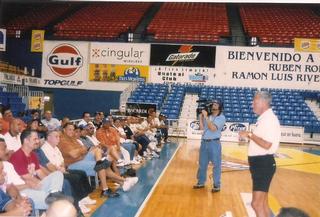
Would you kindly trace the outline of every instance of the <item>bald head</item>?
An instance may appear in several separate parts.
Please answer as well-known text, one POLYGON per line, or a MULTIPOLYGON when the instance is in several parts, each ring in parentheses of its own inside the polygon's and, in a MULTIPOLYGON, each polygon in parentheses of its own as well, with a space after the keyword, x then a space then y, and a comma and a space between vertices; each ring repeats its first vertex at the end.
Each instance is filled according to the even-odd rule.
POLYGON ((64 200, 64 199, 62 200, 58 200, 54 202, 51 204, 46 212, 45 217, 58 217, 56 216, 63 217, 75 217, 77 216, 77 212, 74 206, 69 200, 64 200))

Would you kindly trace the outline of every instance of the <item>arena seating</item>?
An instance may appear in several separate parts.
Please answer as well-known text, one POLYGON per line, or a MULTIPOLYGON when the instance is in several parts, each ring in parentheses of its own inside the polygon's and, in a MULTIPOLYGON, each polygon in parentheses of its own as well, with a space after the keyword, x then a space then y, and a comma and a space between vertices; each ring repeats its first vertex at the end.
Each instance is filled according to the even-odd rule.
POLYGON ((18 116, 18 114, 25 111, 26 104, 22 103, 22 99, 19 95, 18 97, 18 93, 14 92, 7 92, 0 88, 0 104, 2 104, 4 106, 10 106, 10 108, 14 116, 18 116))
POLYGON ((157 84, 147 83, 139 83, 139 84, 135 90, 128 99, 128 102, 147 103, 154 103, 157 105, 157 109, 160 109, 165 98, 168 92, 168 85, 157 84))
POLYGON ((148 33, 154 34, 154 39, 161 41, 179 41, 202 42, 218 42, 221 36, 230 36, 227 13, 225 4, 195 3, 164 3, 147 28, 148 33))
MULTIPOLYGON (((162 113, 167 115, 169 119, 179 119, 181 108, 186 93, 199 93, 199 99, 205 99, 209 101, 215 99, 219 99, 223 101, 224 105, 224 113, 228 122, 246 122, 251 124, 256 122, 257 117, 252 110, 252 102, 254 94, 258 88, 229 87, 223 86, 206 86, 194 85, 172 84, 170 91, 167 83, 166 85, 147 83, 149 84, 140 83, 127 102, 155 103, 162 113)), ((306 133, 320 133, 320 122, 305 101, 307 99, 320 100, 320 91, 275 89, 262 88, 262 90, 268 90, 273 96, 272 107, 275 113, 278 117, 281 125, 286 126, 297 126, 304 127, 306 133)))
POLYGON ((67 11, 70 9, 71 5, 69 4, 45 4, 47 5, 42 5, 38 7, 32 7, 34 8, 28 10, 26 14, 19 16, 12 20, 7 23, 5 27, 7 30, 7 35, 10 36, 15 36, 18 29, 22 32, 19 34, 23 34, 25 31, 33 29, 44 29, 48 24, 56 19, 62 15, 67 11))
POLYGON ((253 114, 251 104, 252 106, 252 101, 254 93, 257 89, 255 88, 251 88, 229 87, 216 87, 209 86, 202 88, 199 95, 199 99, 209 99, 207 100, 220 99, 224 104, 224 112, 227 121, 234 122, 241 122, 256 123, 256 116, 253 114))
POLYGON ((165 114, 169 119, 179 119, 179 116, 184 99, 186 90, 184 86, 182 85, 180 85, 176 84, 178 85, 173 85, 161 110, 161 113, 165 114))
POLYGON ((244 32, 250 37, 258 37, 261 45, 292 45, 294 42, 294 38, 320 38, 320 17, 308 7, 281 5, 247 5, 245 6, 240 6, 240 15, 242 20, 244 32))
POLYGON ((107 3, 109 4, 101 3, 91 4, 81 9, 75 13, 71 16, 54 26, 55 31, 54 35, 61 38, 78 40, 79 39, 113 39, 118 38, 121 33, 127 32, 130 27, 132 31, 134 31, 147 9, 150 7, 151 3, 120 3, 107 3))

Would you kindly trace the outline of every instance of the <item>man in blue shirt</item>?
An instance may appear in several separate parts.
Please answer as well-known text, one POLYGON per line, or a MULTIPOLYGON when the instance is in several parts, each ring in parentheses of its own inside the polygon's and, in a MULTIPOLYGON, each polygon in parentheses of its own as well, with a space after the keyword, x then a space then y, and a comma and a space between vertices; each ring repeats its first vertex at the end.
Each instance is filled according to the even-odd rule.
POLYGON ((199 166, 197 174, 198 183, 192 187, 196 189, 204 188, 207 175, 207 168, 210 160, 214 165, 213 173, 214 179, 213 187, 212 192, 216 192, 220 191, 221 179, 221 144, 220 140, 221 136, 221 132, 224 126, 225 122, 225 117, 222 112, 223 108, 223 103, 219 100, 213 100, 211 107, 211 115, 205 109, 201 111, 200 118, 200 130, 203 130, 203 132, 201 140, 201 144, 199 152, 199 166))

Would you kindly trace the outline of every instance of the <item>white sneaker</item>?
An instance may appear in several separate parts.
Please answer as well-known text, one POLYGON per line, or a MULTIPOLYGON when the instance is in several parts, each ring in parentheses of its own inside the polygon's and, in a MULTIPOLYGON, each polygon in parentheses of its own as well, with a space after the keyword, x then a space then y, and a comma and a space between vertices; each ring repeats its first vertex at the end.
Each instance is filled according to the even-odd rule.
POLYGON ((159 158, 160 157, 154 150, 152 153, 152 157, 155 158, 159 158))
POLYGON ((90 212, 91 210, 91 209, 87 207, 83 204, 80 204, 79 202, 79 207, 82 213, 85 214, 90 212))
POLYGON ((120 160, 117 160, 117 166, 119 167, 123 167, 125 164, 123 160, 122 159, 118 159, 120 160))
POLYGON ((83 205, 92 205, 96 204, 96 200, 91 199, 88 195, 87 197, 86 197, 79 201, 80 204, 83 205))
POLYGON ((133 159, 130 163, 134 165, 137 165, 141 163, 135 159, 133 159))
POLYGON ((134 185, 138 182, 139 178, 137 177, 129 177, 126 179, 130 179, 128 180, 132 183, 132 187, 134 185))
POLYGON ((123 191, 125 191, 125 192, 130 190, 133 185, 132 185, 130 180, 126 179, 123 184, 122 187, 123 191))

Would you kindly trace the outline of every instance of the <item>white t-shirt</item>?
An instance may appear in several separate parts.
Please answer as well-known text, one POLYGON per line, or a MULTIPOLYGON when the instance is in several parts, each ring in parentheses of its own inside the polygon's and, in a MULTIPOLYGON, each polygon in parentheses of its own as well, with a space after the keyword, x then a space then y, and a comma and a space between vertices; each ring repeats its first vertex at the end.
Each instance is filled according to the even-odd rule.
POLYGON ((59 147, 53 147, 46 141, 42 146, 41 148, 44 153, 48 159, 49 161, 49 162, 58 167, 62 165, 64 163, 64 159, 62 155, 62 154, 58 148, 59 147))
POLYGON ((97 136, 91 135, 93 136, 87 136, 89 135, 85 136, 90 139, 95 146, 97 146, 101 143, 100 142, 96 137, 97 136))
POLYGON ((59 128, 60 128, 61 124, 59 120, 55 118, 51 118, 49 121, 45 119, 42 119, 41 121, 43 124, 44 125, 49 129, 47 130, 55 130, 59 128))
POLYGON ((3 170, 6 174, 6 184, 23 185, 25 184, 25 181, 19 176, 15 170, 13 165, 9 162, 5 161, 3 161, 3 170))
POLYGON ((18 135, 14 137, 8 132, 4 135, 4 137, 7 147, 7 149, 10 150, 16 151, 21 148, 20 134, 18 134, 18 135))
POLYGON ((253 134, 267 141, 272 143, 272 145, 268 150, 263 148, 258 145, 252 140, 250 140, 249 145, 248 152, 248 156, 257 156, 270 154, 274 154, 277 150, 279 146, 281 133, 279 120, 272 110, 271 108, 259 116, 259 117, 256 124, 256 128, 253 130, 253 134))

